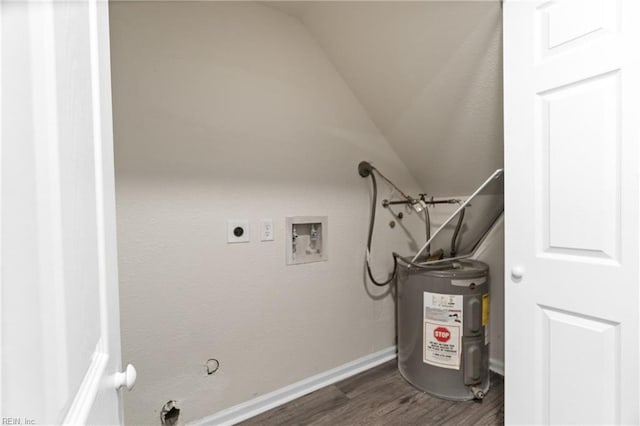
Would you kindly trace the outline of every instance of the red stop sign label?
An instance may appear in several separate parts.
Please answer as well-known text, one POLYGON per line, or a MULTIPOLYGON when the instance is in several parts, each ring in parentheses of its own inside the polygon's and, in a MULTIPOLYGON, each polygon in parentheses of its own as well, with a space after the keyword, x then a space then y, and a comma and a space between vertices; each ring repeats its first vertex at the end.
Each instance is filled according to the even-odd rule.
POLYGON ((444 343, 448 341, 449 341, 450 337, 451 334, 447 328, 443 327, 437 327, 434 331, 433 333, 435 338, 440 342, 444 343))

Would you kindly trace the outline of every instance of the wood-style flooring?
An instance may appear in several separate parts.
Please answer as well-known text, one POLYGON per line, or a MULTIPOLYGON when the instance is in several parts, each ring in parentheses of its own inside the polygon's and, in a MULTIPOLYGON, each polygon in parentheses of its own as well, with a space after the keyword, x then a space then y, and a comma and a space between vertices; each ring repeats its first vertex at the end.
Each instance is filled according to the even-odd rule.
POLYGON ((491 388, 482 402, 456 402, 442 400, 419 391, 404 380, 398 371, 395 360, 329 386, 321 389, 250 419, 240 424, 245 426, 282 425, 404 425, 503 425, 503 378, 499 375, 491 373, 491 388))

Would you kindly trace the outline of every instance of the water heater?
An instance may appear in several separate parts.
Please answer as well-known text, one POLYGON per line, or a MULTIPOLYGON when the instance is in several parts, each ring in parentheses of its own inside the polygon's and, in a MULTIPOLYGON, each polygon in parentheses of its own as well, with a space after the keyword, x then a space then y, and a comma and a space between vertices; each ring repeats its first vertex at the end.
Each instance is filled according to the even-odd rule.
POLYGON ((436 267, 418 267, 407 259, 399 258, 398 265, 397 299, 398 303, 398 368, 404 378, 416 387, 430 394, 446 399, 459 401, 483 398, 489 388, 489 298, 488 265, 474 260, 459 260, 441 263, 436 267))

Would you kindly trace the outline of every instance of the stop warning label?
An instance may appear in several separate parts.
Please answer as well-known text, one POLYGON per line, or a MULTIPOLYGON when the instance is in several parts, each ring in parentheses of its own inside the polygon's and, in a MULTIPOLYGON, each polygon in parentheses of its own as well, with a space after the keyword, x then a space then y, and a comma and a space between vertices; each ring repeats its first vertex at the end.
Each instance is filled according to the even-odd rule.
POLYGON ((425 292, 424 296, 423 345, 423 362, 435 366, 459 370, 461 358, 462 323, 462 307, 463 297, 459 295, 447 295, 425 292))
POLYGON ((446 327, 437 327, 434 331, 434 337, 440 342, 445 343, 449 341, 451 333, 449 331, 446 327))
POLYGON ((436 366, 458 370, 460 368, 461 348, 461 335, 459 326, 444 326, 426 321, 424 325, 424 362, 436 366))

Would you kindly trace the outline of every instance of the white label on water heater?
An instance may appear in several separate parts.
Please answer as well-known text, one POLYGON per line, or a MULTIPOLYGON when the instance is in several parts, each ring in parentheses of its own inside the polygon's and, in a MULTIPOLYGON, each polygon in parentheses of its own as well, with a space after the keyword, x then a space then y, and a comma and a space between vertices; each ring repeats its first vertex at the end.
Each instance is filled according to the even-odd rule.
POLYGON ((463 296, 424 292, 423 311, 424 315, 423 334, 423 362, 435 366, 459 370, 461 357, 463 313, 463 296))

